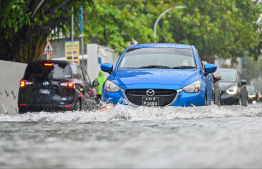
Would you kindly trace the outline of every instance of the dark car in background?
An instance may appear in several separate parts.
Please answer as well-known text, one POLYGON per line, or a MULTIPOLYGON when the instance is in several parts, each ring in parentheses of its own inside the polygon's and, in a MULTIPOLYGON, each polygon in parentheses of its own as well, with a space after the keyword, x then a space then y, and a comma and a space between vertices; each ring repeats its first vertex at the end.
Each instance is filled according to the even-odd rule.
POLYGON ((262 100, 262 95, 260 91, 258 91, 258 95, 259 99, 258 97, 258 102, 261 102, 262 100))
POLYGON ((260 93, 259 94, 258 90, 255 89, 255 86, 251 85, 246 85, 247 90, 248 94, 248 99, 249 103, 252 103, 254 101, 258 102, 259 101, 259 97, 260 93))
POLYGON ((213 74, 216 76, 221 76, 221 78, 219 82, 219 87, 221 91, 221 104, 228 105, 237 105, 248 106, 248 93, 246 87, 246 85, 247 81, 242 79, 238 71, 235 69, 220 68, 213 74))
POLYGON ((85 70, 79 65, 75 63, 71 62, 61 61, 41 60, 39 61, 34 61, 30 62, 27 66, 23 77, 20 82, 20 86, 18 96, 18 103, 19 113, 22 114, 26 112, 37 111, 46 111, 69 110, 93 109, 96 105, 95 99, 96 97, 96 93, 92 86, 98 85, 98 82, 94 82, 93 85, 90 82, 89 76, 85 70))

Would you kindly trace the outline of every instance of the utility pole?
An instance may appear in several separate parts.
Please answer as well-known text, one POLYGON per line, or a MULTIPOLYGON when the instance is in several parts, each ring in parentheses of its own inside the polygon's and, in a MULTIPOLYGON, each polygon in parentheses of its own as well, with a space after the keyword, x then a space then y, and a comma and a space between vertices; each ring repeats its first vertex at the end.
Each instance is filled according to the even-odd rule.
MULTIPOLYGON (((71 36, 71 41, 75 40, 74 39, 73 36, 74 38, 74 14, 72 14, 71 19, 71 34, 70 32, 71 36)), ((72 11, 73 13, 74 9, 72 6, 72 11)))
POLYGON ((175 6, 177 7, 170 8, 161 13, 159 17, 157 19, 154 25, 154 37, 156 37, 156 31, 157 25, 161 17, 166 13, 174 9, 183 8, 187 8, 187 6, 175 6))
POLYGON ((84 32, 83 23, 83 9, 84 8, 80 7, 80 11, 79 18, 80 24, 79 22, 81 34, 80 37, 81 35, 81 49, 82 59, 81 66, 84 67, 84 46, 83 35, 84 37, 83 30, 84 32))

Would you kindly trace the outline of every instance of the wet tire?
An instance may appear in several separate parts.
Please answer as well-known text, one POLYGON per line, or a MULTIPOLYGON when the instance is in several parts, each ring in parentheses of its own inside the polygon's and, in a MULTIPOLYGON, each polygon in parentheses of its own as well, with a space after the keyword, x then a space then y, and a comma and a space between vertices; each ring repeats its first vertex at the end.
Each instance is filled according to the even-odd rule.
POLYGON ((242 101, 241 96, 238 101, 238 105, 242 105, 242 101))
MULTIPOLYGON (((243 104, 243 101, 240 105, 247 107, 248 107, 249 101, 248 103, 248 98, 246 98, 246 100, 243 104)), ((240 97, 240 99, 241 99, 241 98, 240 97)))
POLYGON ((81 111, 82 109, 82 104, 80 103, 82 103, 81 100, 82 99, 78 99, 74 109, 76 111, 81 111))
POLYGON ((28 112, 28 110, 24 108, 19 108, 19 114, 23 114, 27 112, 28 112))
POLYGON ((220 106, 221 106, 221 100, 220 98, 217 102, 217 105, 220 106))
POLYGON ((246 101, 244 105, 243 103, 243 106, 248 107, 249 102, 248 104, 248 98, 246 98, 246 101))

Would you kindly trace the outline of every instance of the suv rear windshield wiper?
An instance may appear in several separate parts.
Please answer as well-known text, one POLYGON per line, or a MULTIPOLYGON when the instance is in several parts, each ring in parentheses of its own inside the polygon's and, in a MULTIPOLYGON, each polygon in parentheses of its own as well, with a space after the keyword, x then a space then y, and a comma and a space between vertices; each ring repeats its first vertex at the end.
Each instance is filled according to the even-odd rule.
POLYGON ((175 66, 177 67, 172 67, 172 69, 194 69, 196 67, 192 66, 175 66))
POLYGON ((156 65, 150 65, 146 66, 142 66, 138 68, 165 68, 170 69, 172 68, 168 66, 156 65))

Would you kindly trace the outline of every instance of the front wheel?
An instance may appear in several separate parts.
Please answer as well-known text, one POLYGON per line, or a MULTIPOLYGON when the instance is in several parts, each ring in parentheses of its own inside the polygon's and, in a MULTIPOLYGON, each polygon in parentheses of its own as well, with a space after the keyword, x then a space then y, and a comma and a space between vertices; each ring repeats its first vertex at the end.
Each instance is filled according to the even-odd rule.
POLYGON ((248 98, 244 99, 246 100, 241 100, 241 96, 239 100, 240 100, 240 105, 247 107, 248 107, 248 98))
POLYGON ((27 108, 21 107, 19 109, 19 114, 23 114, 29 111, 26 109, 27 108))
POLYGON ((242 101, 241 96, 238 101, 238 105, 242 105, 242 101))
POLYGON ((244 104, 243 105, 243 106, 248 107, 249 102, 248 104, 248 98, 246 98, 246 100, 244 104))
POLYGON ((81 99, 78 99, 74 109, 76 111, 81 111, 82 109, 81 103, 81 99))

